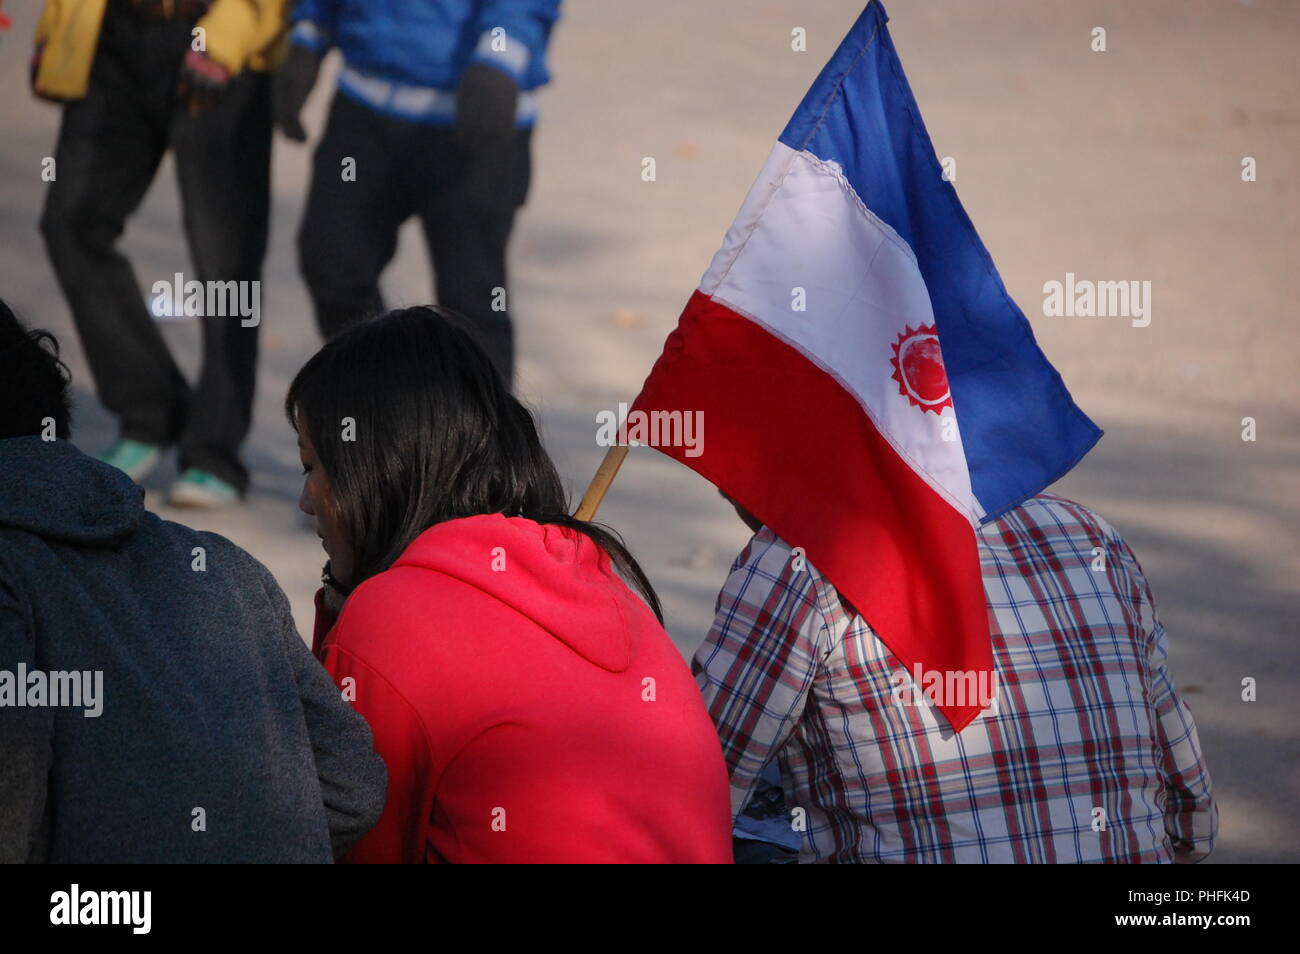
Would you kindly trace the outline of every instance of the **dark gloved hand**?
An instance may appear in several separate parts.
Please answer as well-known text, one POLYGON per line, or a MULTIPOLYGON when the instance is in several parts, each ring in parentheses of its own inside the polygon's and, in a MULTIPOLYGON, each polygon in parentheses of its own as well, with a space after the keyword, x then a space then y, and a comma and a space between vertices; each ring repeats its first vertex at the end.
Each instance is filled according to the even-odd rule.
POLYGON ((191 49, 186 52, 177 86, 177 98, 182 104, 186 104, 191 115, 196 115, 210 108, 231 81, 231 74, 225 67, 208 57, 206 53, 191 49))
POLYGON ((272 114, 274 123, 288 139, 297 142, 305 142, 307 134, 300 121, 300 113, 317 79, 322 59, 320 54, 297 44, 291 44, 288 56, 272 76, 272 114))
POLYGON ((499 69, 481 63, 473 63, 465 70, 459 85, 457 99, 456 139, 459 146, 472 157, 484 150, 491 150, 508 142, 515 128, 519 89, 514 80, 499 69))

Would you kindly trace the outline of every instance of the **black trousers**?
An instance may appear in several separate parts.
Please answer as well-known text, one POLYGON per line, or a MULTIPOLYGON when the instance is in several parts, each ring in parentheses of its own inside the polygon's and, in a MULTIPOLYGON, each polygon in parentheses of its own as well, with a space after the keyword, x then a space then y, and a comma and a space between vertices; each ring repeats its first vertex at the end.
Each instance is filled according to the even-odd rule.
MULTIPOLYGON (((40 225, 56 275, 68 301, 103 404, 120 419, 122 437, 153 443, 179 444, 180 466, 204 468, 244 491, 250 478, 238 455, 251 421, 259 327, 243 325, 239 317, 202 317, 203 368, 193 391, 177 368, 150 313, 130 262, 115 248, 128 217, 138 208, 168 147, 174 151, 186 237, 194 271, 185 280, 259 282, 268 232, 271 125, 268 77, 245 69, 210 110, 194 118, 178 106, 173 92, 194 21, 142 22, 112 3, 106 12, 86 98, 65 105, 55 156, 55 180, 50 184, 40 225)), ((174 275, 145 275, 147 287, 174 275)))
POLYGON ((339 91, 332 102, 326 130, 314 156, 313 180, 298 240, 301 270, 312 297, 320 330, 327 339, 363 319, 385 310, 379 288, 379 276, 394 254, 400 225, 413 214, 420 217, 435 277, 437 303, 465 314, 508 385, 512 381, 514 342, 506 289, 506 248, 517 208, 525 201, 529 185, 531 129, 520 129, 498 154, 467 158, 454 142, 452 129, 391 120, 339 91))

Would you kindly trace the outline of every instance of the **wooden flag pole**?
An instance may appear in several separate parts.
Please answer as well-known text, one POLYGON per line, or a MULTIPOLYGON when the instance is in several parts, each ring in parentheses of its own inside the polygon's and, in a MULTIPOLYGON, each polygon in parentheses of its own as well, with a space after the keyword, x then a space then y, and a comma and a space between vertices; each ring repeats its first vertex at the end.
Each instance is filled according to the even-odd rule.
POLYGON ((629 450, 628 445, 615 445, 610 447, 592 479, 574 516, 577 520, 590 521, 594 517, 629 450))

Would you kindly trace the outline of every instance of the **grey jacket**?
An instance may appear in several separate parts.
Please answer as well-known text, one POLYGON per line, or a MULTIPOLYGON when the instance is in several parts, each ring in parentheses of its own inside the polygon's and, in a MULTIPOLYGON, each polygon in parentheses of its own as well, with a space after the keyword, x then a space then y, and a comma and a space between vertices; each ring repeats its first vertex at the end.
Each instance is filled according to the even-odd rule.
POLYGON ((284 595, 267 569, 225 538, 161 519, 143 508, 143 491, 118 470, 83 454, 66 442, 24 437, 0 441, 0 862, 330 862, 373 826, 383 810, 387 777, 368 728, 301 641, 284 595))

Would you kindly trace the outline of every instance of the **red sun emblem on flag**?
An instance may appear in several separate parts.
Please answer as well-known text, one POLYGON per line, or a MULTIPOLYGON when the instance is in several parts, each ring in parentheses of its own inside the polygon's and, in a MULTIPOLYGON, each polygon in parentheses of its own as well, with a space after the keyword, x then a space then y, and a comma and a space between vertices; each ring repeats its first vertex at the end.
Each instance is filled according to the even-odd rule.
POLYGON ((891 360, 894 370, 891 378, 899 383, 900 392, 913 405, 940 415, 943 408, 953 406, 935 325, 922 325, 917 328, 906 327, 893 345, 893 356, 891 360))

